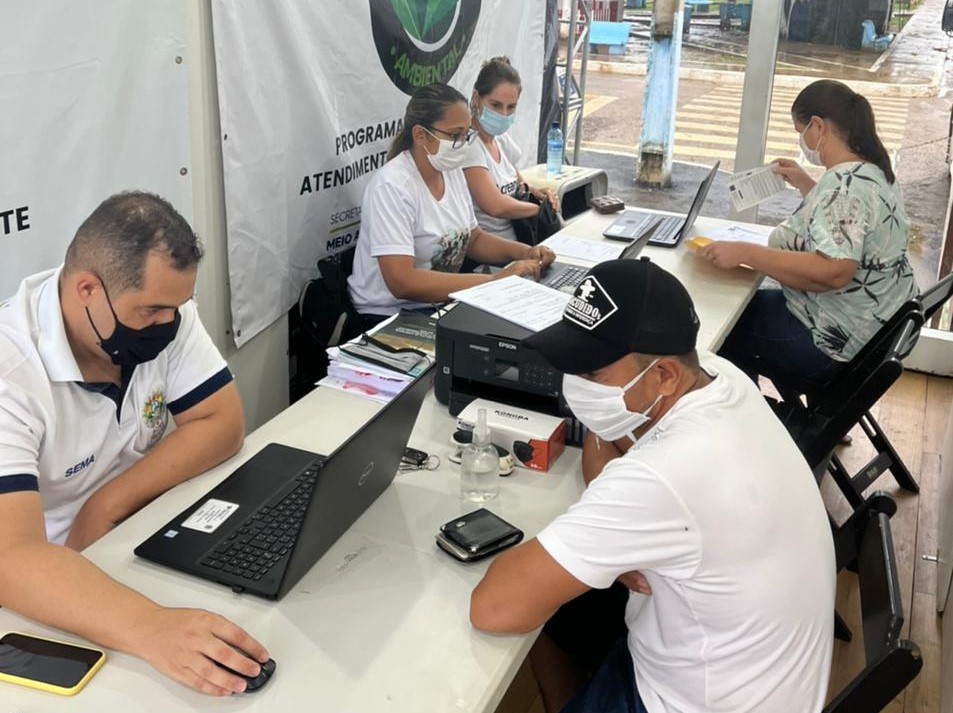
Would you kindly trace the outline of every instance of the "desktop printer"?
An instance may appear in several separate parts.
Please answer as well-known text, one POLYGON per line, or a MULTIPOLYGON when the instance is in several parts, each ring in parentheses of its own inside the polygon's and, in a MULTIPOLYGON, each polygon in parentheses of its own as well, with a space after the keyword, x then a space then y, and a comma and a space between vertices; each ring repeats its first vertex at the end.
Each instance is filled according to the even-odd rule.
MULTIPOLYGON (((458 304, 438 320, 436 331, 436 374, 434 384, 436 400, 448 406, 451 415, 457 416, 473 399, 481 398, 543 413, 567 417, 571 415, 561 395, 562 373, 550 366, 539 353, 523 346, 522 341, 531 331, 487 312, 465 304, 458 304)), ((567 443, 580 443, 581 427, 571 417, 567 424, 567 443)))

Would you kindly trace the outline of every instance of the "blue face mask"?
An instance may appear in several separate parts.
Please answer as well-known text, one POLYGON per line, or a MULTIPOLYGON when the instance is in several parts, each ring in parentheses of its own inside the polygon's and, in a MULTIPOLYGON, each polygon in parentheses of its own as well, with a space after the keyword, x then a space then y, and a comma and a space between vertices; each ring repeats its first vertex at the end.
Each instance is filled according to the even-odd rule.
POLYGON ((515 120, 515 115, 505 116, 487 107, 483 107, 482 111, 479 117, 480 124, 485 131, 492 136, 498 136, 504 134, 513 124, 515 120))

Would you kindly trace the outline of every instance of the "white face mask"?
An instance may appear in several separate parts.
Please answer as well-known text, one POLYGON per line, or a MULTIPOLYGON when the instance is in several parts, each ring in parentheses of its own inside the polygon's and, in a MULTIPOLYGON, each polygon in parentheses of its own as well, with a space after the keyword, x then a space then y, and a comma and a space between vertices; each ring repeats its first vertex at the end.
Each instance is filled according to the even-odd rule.
POLYGON ((467 153, 466 149, 469 143, 465 143, 458 148, 453 148, 453 140, 441 139, 429 131, 428 134, 438 139, 438 148, 435 154, 427 153, 427 158, 434 169, 441 172, 460 168, 467 157, 467 153))
POLYGON ((616 386, 601 384, 573 375, 563 375, 563 394, 571 411, 587 428, 606 441, 613 441, 627 435, 634 444, 638 440, 633 432, 651 420, 648 415, 662 398, 661 393, 645 412, 632 412, 627 409, 624 398, 625 393, 633 387, 658 360, 656 359, 624 386, 616 386))
POLYGON ((819 148, 820 141, 818 141, 818 146, 814 149, 810 149, 807 145, 805 139, 805 135, 810 126, 809 124, 800 135, 799 140, 799 146, 806 160, 811 164, 817 166, 823 166, 823 163, 821 159, 819 148))

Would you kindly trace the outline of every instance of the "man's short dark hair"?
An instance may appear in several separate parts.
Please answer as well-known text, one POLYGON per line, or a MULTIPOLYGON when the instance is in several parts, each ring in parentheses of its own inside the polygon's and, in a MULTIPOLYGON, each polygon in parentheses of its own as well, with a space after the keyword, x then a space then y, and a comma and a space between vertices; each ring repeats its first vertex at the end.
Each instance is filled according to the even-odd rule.
POLYGON ((81 225, 67 250, 64 268, 66 274, 82 270, 92 271, 102 279, 110 293, 115 294, 142 287, 145 260, 151 250, 161 251, 176 270, 184 271, 198 264, 204 254, 198 238, 186 220, 165 199, 147 192, 133 191, 116 194, 103 201, 81 225))
POLYGON ((640 368, 646 368, 654 360, 660 358, 670 358, 679 361, 683 366, 691 371, 697 371, 701 368, 697 351, 693 349, 689 352, 683 354, 671 355, 651 355, 632 353, 636 361, 640 368))

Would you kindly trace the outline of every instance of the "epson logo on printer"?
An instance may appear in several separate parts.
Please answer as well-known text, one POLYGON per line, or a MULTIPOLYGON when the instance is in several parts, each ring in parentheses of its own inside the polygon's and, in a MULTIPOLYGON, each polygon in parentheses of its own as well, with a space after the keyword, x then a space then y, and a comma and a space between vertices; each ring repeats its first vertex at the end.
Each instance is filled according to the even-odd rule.
POLYGON ((514 351, 517 350, 517 345, 514 343, 503 341, 499 341, 498 344, 499 347, 514 351))
POLYGON ((95 460, 95 455, 93 454, 76 464, 70 467, 65 470, 64 477, 68 478, 79 473, 80 472, 93 464, 95 460))
POLYGON ((494 409, 494 414, 501 417, 510 419, 514 420, 529 421, 529 417, 524 415, 510 412, 503 411, 498 409, 494 409))

